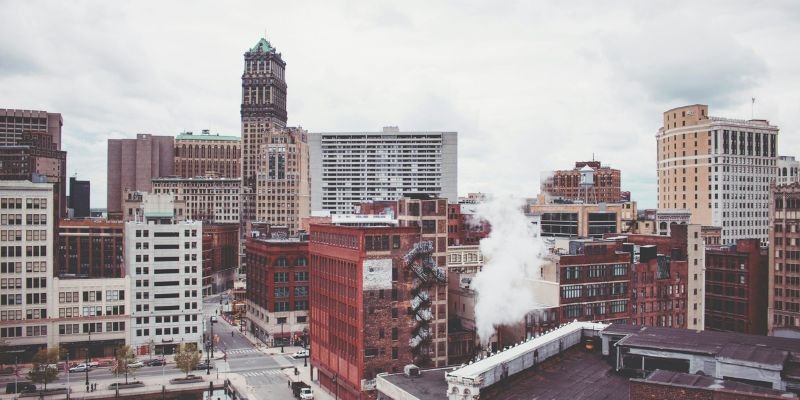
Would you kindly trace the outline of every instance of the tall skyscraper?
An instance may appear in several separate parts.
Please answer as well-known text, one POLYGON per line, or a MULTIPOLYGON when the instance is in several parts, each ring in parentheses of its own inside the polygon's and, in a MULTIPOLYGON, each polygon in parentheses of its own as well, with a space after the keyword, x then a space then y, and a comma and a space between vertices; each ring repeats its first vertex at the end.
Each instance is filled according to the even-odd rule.
POLYGON ((70 177, 69 182, 69 188, 70 192, 68 200, 68 208, 72 210, 72 217, 77 218, 86 218, 90 216, 90 181, 86 180, 79 180, 75 177, 70 177))
POLYGON ((141 191, 150 192, 152 188, 151 178, 173 175, 174 166, 174 136, 155 136, 148 134, 137 134, 136 139, 108 139, 107 166, 107 206, 109 219, 122 219, 124 192, 129 191, 141 191))
POLYGON ((375 200, 397 200, 405 195, 422 194, 433 194, 453 202, 457 202, 457 132, 402 132, 396 127, 385 127, 382 132, 310 133, 310 152, 312 193, 312 211, 328 210, 335 214, 348 214, 353 212, 353 207, 364 201, 375 200))
POLYGON ((287 122, 286 99, 285 63, 278 52, 267 40, 262 38, 258 43, 244 54, 244 72, 242 76, 242 89, 241 114, 243 149, 242 158, 242 169, 243 185, 247 187, 254 193, 256 184, 256 173, 261 144, 264 144, 267 133, 274 128, 284 128, 287 122))
POLYGON ((779 129, 765 120, 742 120, 708 116, 708 105, 696 104, 666 111, 663 115, 663 124, 656 136, 657 144, 658 204, 659 208, 691 210, 691 223, 722 227, 722 244, 734 245, 737 239, 759 238, 764 245, 768 238, 768 205, 769 183, 777 174, 777 140, 779 129))
POLYGON ((290 236, 295 236, 300 226, 300 220, 310 216, 310 196, 308 133, 304 130, 299 128, 283 128, 272 130, 264 135, 265 140, 261 147, 256 169, 257 179, 255 197, 255 216, 257 221, 266 222, 272 225, 286 225, 290 236))

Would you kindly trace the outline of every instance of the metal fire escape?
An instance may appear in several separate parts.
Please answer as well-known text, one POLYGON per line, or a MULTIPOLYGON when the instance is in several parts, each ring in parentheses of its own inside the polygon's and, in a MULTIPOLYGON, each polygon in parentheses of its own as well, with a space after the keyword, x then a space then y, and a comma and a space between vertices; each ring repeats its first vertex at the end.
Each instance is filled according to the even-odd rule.
POLYGON ((433 338, 433 330, 430 324, 433 319, 431 296, 429 291, 437 285, 446 283, 446 272, 438 266, 432 255, 433 251, 433 241, 423 241, 415 244, 411 250, 404 258, 405 265, 414 273, 411 293, 410 308, 416 322, 412 332, 412 337, 408 341, 414 355, 414 362, 418 365, 424 365, 430 360, 431 352, 430 345, 433 338))

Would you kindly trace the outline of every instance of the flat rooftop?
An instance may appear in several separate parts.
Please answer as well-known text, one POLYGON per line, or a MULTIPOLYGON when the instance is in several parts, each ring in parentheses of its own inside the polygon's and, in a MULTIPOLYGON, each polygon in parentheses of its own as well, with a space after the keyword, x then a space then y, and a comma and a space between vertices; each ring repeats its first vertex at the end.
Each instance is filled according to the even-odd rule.
POLYGON ((611 365, 603 359, 599 351, 586 351, 581 345, 573 347, 549 359, 538 366, 512 376, 481 391, 481 398, 494 399, 557 399, 580 400, 600 399, 615 400, 629 400, 629 379, 616 373, 611 365))
POLYGON ((781 365, 789 354, 800 355, 800 340, 776 337, 744 334, 731 332, 703 331, 657 327, 641 327, 624 324, 613 324, 603 331, 603 335, 628 335, 617 343, 618 346, 624 346, 675 351, 687 353, 715 355, 725 359, 775 365, 781 365))
POLYGON ((656 370, 645 379, 638 379, 635 381, 676 387, 691 388, 725 392, 737 395, 748 396, 770 396, 776 398, 788 398, 795 399, 798 397, 791 393, 729 380, 724 380, 702 375, 684 373, 662 370, 656 370))
MULTIPOLYGON (((559 354, 552 357, 535 367, 527 369, 481 391, 480 397, 488 399, 553 399, 586 400, 602 399, 615 400, 628 400, 629 390, 629 381, 626 377, 616 374, 612 366, 602 358, 600 351, 587 351, 581 346, 574 346, 559 354)), ((382 376, 384 379, 418 399, 446 399, 448 386, 444 376, 451 368, 423 370, 419 377, 410 378, 401 373, 382 376)))

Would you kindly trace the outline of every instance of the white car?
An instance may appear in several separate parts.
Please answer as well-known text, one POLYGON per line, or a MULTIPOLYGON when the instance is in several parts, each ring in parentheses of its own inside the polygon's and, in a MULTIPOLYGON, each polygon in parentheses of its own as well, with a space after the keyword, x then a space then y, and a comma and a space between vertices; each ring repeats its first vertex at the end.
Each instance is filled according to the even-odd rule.
POLYGON ((89 370, 89 366, 84 364, 80 364, 73 367, 69 368, 69 372, 85 372, 89 370))
POLYGON ((309 351, 307 350, 301 350, 292 354, 292 357, 296 359, 299 358, 308 358, 309 356, 309 351))
POLYGON ((144 362, 142 361, 137 361, 127 364, 127 367, 130 368, 139 368, 144 367, 144 362))
POLYGON ((211 320, 212 323, 216 323, 217 321, 217 317, 215 316, 211 316, 210 320, 211 320))
POLYGON ((313 390, 310 388, 302 388, 300 391, 300 399, 303 400, 312 400, 314 399, 313 390))

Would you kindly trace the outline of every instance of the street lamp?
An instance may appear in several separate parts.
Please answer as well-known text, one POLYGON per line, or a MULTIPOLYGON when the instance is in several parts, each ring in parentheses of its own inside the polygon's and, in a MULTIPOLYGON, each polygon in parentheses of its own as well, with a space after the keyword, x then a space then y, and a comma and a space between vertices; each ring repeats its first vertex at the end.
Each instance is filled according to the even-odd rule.
POLYGON ((210 331, 210 351, 207 352, 207 375, 210 375, 210 359, 211 353, 213 353, 214 338, 213 329, 213 316, 209 317, 210 331))
POLYGON ((282 319, 281 324, 281 353, 284 353, 284 323, 285 323, 282 319))
POLYGON ((91 324, 89 325, 88 340, 86 348, 86 361, 85 368, 86 366, 85 375, 85 379, 86 391, 89 392, 90 385, 89 380, 89 373, 90 353, 89 355, 90 350, 89 347, 91 343, 91 333, 92 329, 91 324))

